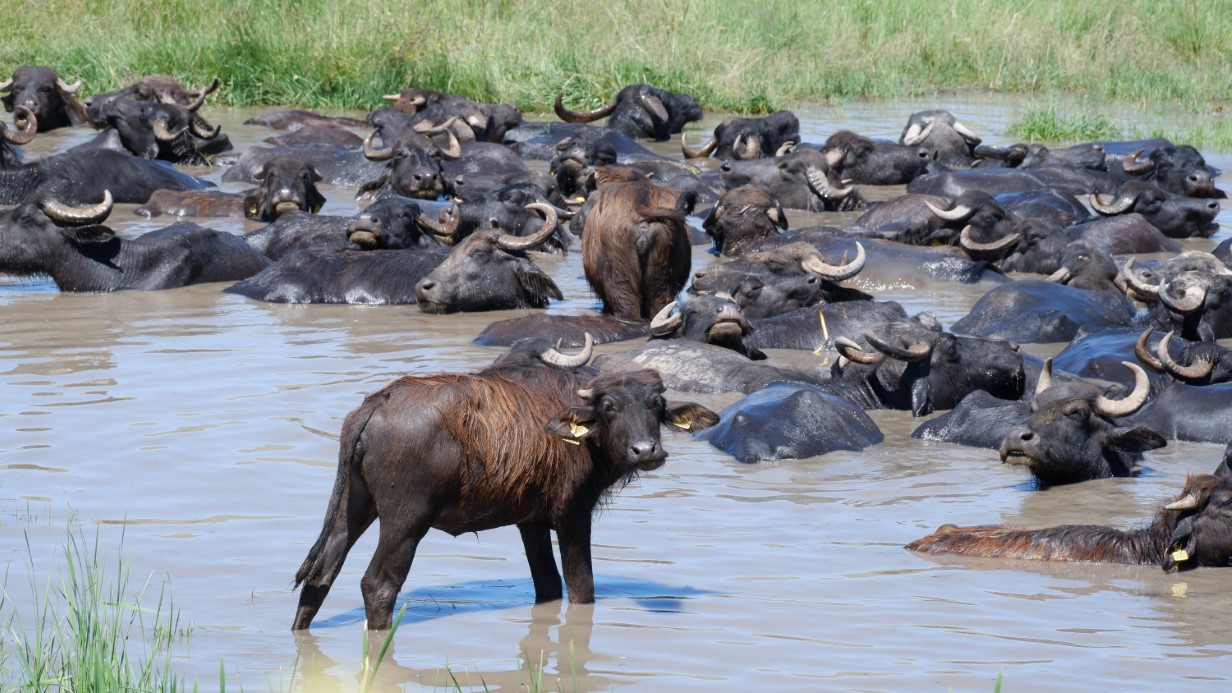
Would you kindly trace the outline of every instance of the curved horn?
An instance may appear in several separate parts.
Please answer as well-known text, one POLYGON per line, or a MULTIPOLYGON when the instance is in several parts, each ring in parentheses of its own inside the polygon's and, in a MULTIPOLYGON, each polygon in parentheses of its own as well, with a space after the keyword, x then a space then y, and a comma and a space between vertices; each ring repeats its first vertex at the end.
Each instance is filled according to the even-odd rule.
POLYGON ((842 199, 846 197, 854 190, 854 186, 849 186, 842 188, 834 188, 829 182, 824 172, 819 169, 809 166, 806 171, 806 180, 812 192, 820 198, 829 200, 836 199, 842 199))
POLYGON ((816 256, 811 256, 804 259, 801 264, 804 269, 832 281, 841 281, 857 275, 864 267, 866 260, 865 252, 861 243, 855 242, 856 256, 851 262, 838 266, 830 265, 816 256))
POLYGON ((1164 509, 1180 511, 1185 510, 1190 510, 1198 508, 1199 504, 1195 496, 1191 492, 1182 498, 1175 501, 1164 506, 1164 509))
POLYGON ((207 95, 212 93, 218 89, 220 85, 220 81, 218 76, 214 76, 210 84, 198 92, 199 95, 207 95))
MULTIPOLYGON (((584 335, 584 343, 580 352, 572 356, 564 354, 551 346, 537 357, 544 363, 561 368, 571 369, 583 366, 588 362, 593 353, 594 339, 587 331, 584 335)), ((593 391, 585 390, 578 390, 577 394, 584 399, 588 399, 593 395, 593 391)))
POLYGON ((1136 202, 1136 196, 1119 196, 1110 201, 1106 199, 1110 196, 1092 193, 1089 198, 1092 208, 1100 214, 1106 216, 1117 215, 1125 212, 1136 202))
POLYGON ((971 252, 980 252, 989 253, 1002 251, 1018 243, 1022 237, 1021 233, 1016 232, 1008 235, 996 241, 984 243, 974 241, 971 236, 971 225, 967 225, 963 229, 960 235, 960 243, 962 247, 971 252))
POLYGON ((947 221, 961 221, 966 219, 972 215, 976 210, 965 205, 958 205, 953 208, 948 210, 937 207, 927 200, 923 202, 931 212, 936 216, 947 221))
POLYGON ((1134 257, 1129 257, 1121 269, 1121 276, 1124 277, 1126 283, 1133 291, 1141 296, 1157 296, 1160 292, 1160 287, 1157 285, 1152 285, 1142 282, 1133 271, 1134 257))
POLYGON ((577 390, 576 393, 579 397, 585 400, 588 400, 594 396, 594 390, 590 388, 586 388, 577 390))
POLYGON ((156 139, 163 142, 174 140, 179 137, 188 130, 187 126, 175 132, 169 130, 167 124, 166 119, 162 118, 156 118, 151 124, 152 131, 156 139))
POLYGON ((555 101, 554 108, 556 115, 566 122, 590 122, 611 114, 615 109, 617 102, 615 97, 605 105, 590 111, 572 111, 564 107, 563 102, 563 89, 558 94, 555 101))
POLYGON ((499 247, 511 251, 526 251, 541 245, 555 232, 558 221, 558 217, 552 205, 536 202, 526 205, 526 209, 534 209, 544 214, 545 220, 540 230, 526 237, 520 237, 508 234, 501 234, 496 241, 499 247))
POLYGON ((61 79, 57 78, 56 83, 58 88, 65 93, 70 94, 74 94, 79 90, 82 85, 81 79, 71 85, 66 83, 61 79))
POLYGON ((1063 266, 1056 271, 1045 278, 1045 281, 1048 281, 1063 284, 1067 283, 1072 277, 1072 273, 1067 267, 1063 266))
POLYGON ((457 231, 460 223, 460 211, 456 205, 453 205, 445 211, 449 213, 441 216, 447 216, 450 221, 442 222, 433 218, 421 211, 417 218, 417 223, 422 227, 429 229, 435 236, 449 238, 453 237, 457 231))
POLYGON ((385 161, 393 158, 394 153, 392 147, 387 147, 384 149, 378 150, 373 147, 373 142, 378 130, 374 130, 364 139, 363 146, 363 153, 366 158, 373 161, 385 161))
MULTIPOLYGON (((1038 397, 1042 393, 1051 387, 1052 371, 1052 359, 1048 358, 1044 363, 1037 382, 1037 386, 1034 393, 1034 397, 1038 397)), ((1034 403, 1032 406, 1034 410, 1034 403)))
POLYGON ((203 139, 213 139, 219 135, 221 131, 221 125, 211 127, 205 120, 198 115, 194 114, 191 120, 190 127, 193 135, 203 139))
POLYGON ((381 99, 393 102, 397 102, 401 98, 401 94, 385 94, 387 95, 382 95, 381 99))
POLYGON ((1203 285, 1190 285, 1185 291, 1184 296, 1179 299, 1172 299, 1167 290, 1159 290, 1158 295, 1163 304, 1174 311, 1187 314, 1196 311, 1204 305, 1207 293, 1207 287, 1203 285))
POLYGON ((1140 148, 1124 159, 1122 164, 1122 168, 1125 173, 1132 176, 1143 175, 1150 172, 1154 167, 1154 163, 1149 158, 1145 161, 1140 158, 1144 150, 1140 148))
POLYGON ((867 365, 874 365, 881 362, 884 358, 884 355, 880 354, 865 352, 859 344, 846 337, 839 337, 834 340, 835 347, 841 356, 851 361, 867 365))
POLYGON ((781 144, 774 154, 775 158, 781 157, 791 152, 791 150, 799 143, 793 140, 787 140, 781 144))
POLYGON ((1165 367, 1155 355, 1150 353, 1148 346, 1148 341, 1150 336, 1153 332, 1153 328, 1147 328, 1139 337, 1136 341, 1134 349, 1135 354, 1140 361, 1153 371, 1161 373, 1165 371, 1165 367))
POLYGON ((841 149, 832 148, 824 151, 823 155, 829 167, 834 168, 846 158, 846 152, 841 149))
POLYGON ((674 316, 670 314, 678 305, 677 301, 672 301, 663 308, 652 318, 651 325, 652 334, 655 336, 665 336, 676 330, 682 322, 682 316, 678 313, 674 316))
POLYGON ((661 100, 652 94, 642 91, 639 100, 643 107, 657 123, 667 123, 669 119, 668 113, 661 100))
POLYGON ((453 160, 461 157, 461 151, 460 144, 452 127, 458 122, 458 118, 454 116, 438 126, 425 130, 422 134, 429 136, 439 134, 445 134, 448 139, 448 146, 441 148, 442 155, 447 159, 453 160))
POLYGON ((906 145, 913 146, 924 140, 931 132, 935 125, 935 121, 930 121, 922 128, 917 124, 910 125, 907 131, 903 133, 901 138, 902 144, 906 145))
POLYGON ((916 342, 905 348, 896 346, 883 341, 876 335, 870 331, 865 331, 863 336, 869 344, 879 351, 896 359, 909 362, 917 362, 926 358, 931 354, 932 346, 926 343, 916 342))
POLYGON ((1115 418, 1127 416, 1138 410, 1146 401, 1149 391, 1149 380, 1144 370, 1137 365, 1124 360, 1121 364, 1128 368, 1134 373, 1135 379, 1134 389, 1125 398, 1118 400, 1112 400, 1102 395, 1097 398, 1094 404, 1096 411, 1104 416, 1115 418))
POLYGON ((96 224, 104 220, 110 213, 113 205, 113 197, 109 190, 104 190, 102 201, 95 205, 84 207, 76 207, 68 205, 58 200, 49 198, 38 201, 39 206, 48 217, 61 222, 77 225, 96 224))
POLYGON ((685 133, 682 132, 681 139, 681 145, 683 154, 686 159, 704 158, 710 155, 714 151, 717 146, 718 142, 716 138, 712 136, 707 143, 699 149, 693 149, 688 146, 685 141, 685 133))
POLYGON ((977 145, 981 143, 982 139, 959 121, 955 120, 952 125, 953 129, 971 145, 977 145))
POLYGON ((184 107, 191 113, 196 113, 204 104, 206 98, 210 92, 210 90, 203 90, 193 102, 184 107))
POLYGON ((13 79, 9 78, 2 83, 0 83, 0 93, 12 91, 11 90, 13 83, 13 79))
POLYGON ((1191 380, 1199 380, 1210 374, 1214 366, 1214 361, 1207 359, 1199 359, 1187 366, 1182 366, 1171 359, 1169 348, 1170 342, 1175 332, 1169 331, 1161 340, 1157 348, 1158 360, 1167 370, 1180 377, 1191 380))
POLYGON ((17 106, 15 110, 16 112, 15 123, 24 123, 24 126, 17 130, 3 129, 3 135, 5 140, 15 145, 24 145, 32 141, 37 133, 38 126, 36 117, 33 112, 23 106, 17 106))

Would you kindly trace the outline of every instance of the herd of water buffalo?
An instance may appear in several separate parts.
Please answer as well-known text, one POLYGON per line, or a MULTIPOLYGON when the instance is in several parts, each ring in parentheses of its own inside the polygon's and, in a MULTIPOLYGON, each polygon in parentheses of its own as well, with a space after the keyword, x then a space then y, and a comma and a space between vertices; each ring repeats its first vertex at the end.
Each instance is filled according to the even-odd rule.
MULTIPOLYGON (((694 98, 645 85, 629 85, 598 110, 573 112, 557 97, 558 122, 526 122, 516 108, 428 90, 405 89, 362 120, 277 110, 248 122, 271 128, 270 146, 239 151, 199 110, 219 82, 193 89, 162 75, 83 99, 47 67, 20 67, 0 88, 14 124, 0 126, 0 204, 13 206, 0 223, 0 273, 50 276, 63 291, 95 292, 232 281, 226 291, 266 302, 415 304, 428 313, 544 308, 562 292, 529 252, 577 253, 602 310, 590 315, 529 314, 489 324, 475 342, 512 348, 482 372, 404 378, 365 399, 344 423, 337 479, 320 536, 296 576, 303 589, 293 628, 308 628, 355 540, 379 517, 380 543, 361 584, 370 627, 386 627, 419 540, 432 526, 454 534, 512 524, 520 528, 539 601, 563 594, 549 534, 556 530, 570 600, 593 601, 590 547, 591 514, 613 485, 664 462, 660 425, 691 431, 743 462, 805 457, 882 442, 868 409, 949 410, 918 427, 913 437, 998 449, 1003 462, 1024 466, 1044 486, 1133 473, 1145 452, 1175 440, 1228 443, 1232 426, 1232 354, 1214 340, 1232 337, 1232 251, 1227 240, 1210 252, 1183 252, 1175 239, 1211 237, 1223 194, 1198 150, 1162 140, 1087 143, 1056 150, 1032 143, 992 147, 945 110, 915 113, 894 143, 840 130, 821 143, 803 143, 792 112, 725 120, 704 144, 680 138, 681 158, 657 155, 638 140, 668 141, 703 114, 694 98), (952 327, 840 282, 858 277, 866 287, 988 282, 995 285, 952 327), (27 164, 20 147, 50 128, 96 127, 93 140, 27 164), (130 239, 104 225, 116 202, 138 204, 138 214, 175 216, 177 224, 130 239), (826 374, 772 364, 763 349, 833 350, 834 364, 826 374), (351 217, 322 216, 321 182, 354 189, 362 211, 351 217), (859 212, 850 228, 791 228, 789 210, 859 212), (663 399, 667 390, 747 395, 721 413, 663 399), (245 193, 223 193, 174 165, 226 167, 221 180, 254 185, 245 193), (268 223, 243 237, 181 220, 223 215, 268 223), (591 359, 593 343, 645 339, 637 348, 591 359), (1020 351, 1019 343, 1068 344, 1045 363, 1020 351), (860 191, 905 184, 906 194, 872 203, 860 191), (709 243, 721 261, 694 269, 691 249, 709 243), (722 159, 720 167, 690 165, 704 156, 722 159)), ((1142 530, 1066 526, 1042 530, 948 526, 909 545, 912 550, 1042 559, 1157 564, 1170 571, 1232 562, 1232 442, 1214 473, 1198 475, 1142 530)))

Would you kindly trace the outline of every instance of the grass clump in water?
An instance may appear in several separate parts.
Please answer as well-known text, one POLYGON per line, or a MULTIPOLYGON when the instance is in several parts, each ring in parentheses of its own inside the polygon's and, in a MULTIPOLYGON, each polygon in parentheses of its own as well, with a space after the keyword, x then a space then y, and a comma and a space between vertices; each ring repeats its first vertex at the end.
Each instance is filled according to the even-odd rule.
POLYGON ((117 557, 113 566, 100 549, 98 533, 90 543, 79 531, 70 530, 63 551, 59 585, 53 585, 51 579, 40 590, 28 534, 26 538, 31 597, 21 602, 35 604, 33 618, 27 621, 16 611, 16 603, 7 585, 0 589, 0 617, 5 636, 0 641, 0 690, 121 691, 184 691, 185 683, 171 672, 169 660, 173 642, 184 635, 164 585, 153 608, 142 604, 150 584, 148 579, 135 594, 130 589, 130 574, 122 558, 117 557))
POLYGON ((1007 133, 1031 142, 1078 142, 1121 139, 1124 135, 1122 128, 1109 118, 1101 115, 1088 113, 1068 114, 1062 113, 1053 106, 1040 109, 1031 110, 1007 128, 1007 133))

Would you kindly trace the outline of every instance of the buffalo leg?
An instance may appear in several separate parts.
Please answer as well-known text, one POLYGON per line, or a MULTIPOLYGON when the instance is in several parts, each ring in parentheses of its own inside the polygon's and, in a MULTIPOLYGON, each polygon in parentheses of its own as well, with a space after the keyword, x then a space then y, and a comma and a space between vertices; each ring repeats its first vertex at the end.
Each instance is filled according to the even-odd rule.
POLYGON ((352 477, 342 494, 339 502, 316 545, 303 566, 297 580, 302 582, 299 603, 291 630, 300 630, 308 628, 321 606, 342 567, 348 552, 376 518, 376 510, 372 497, 362 480, 352 477))
POLYGON ((374 630, 386 630, 390 627, 394 604, 398 594, 408 575, 418 544, 431 526, 430 520, 405 522, 383 517, 380 526, 380 536, 372 559, 361 581, 361 592, 364 599, 368 628, 374 630))
POLYGON ((517 524, 520 531, 536 592, 536 603, 558 600, 562 598, 561 578, 554 557, 549 528, 546 524, 536 523, 517 524))
POLYGON ((570 603, 585 604, 594 602, 594 584, 591 551, 591 527, 590 516, 564 524, 557 530, 564 572, 564 579, 570 603))

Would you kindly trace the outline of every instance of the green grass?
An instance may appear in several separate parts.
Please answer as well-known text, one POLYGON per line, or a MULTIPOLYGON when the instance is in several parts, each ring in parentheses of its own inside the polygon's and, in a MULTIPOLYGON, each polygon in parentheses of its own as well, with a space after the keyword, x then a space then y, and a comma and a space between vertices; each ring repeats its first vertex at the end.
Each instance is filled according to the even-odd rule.
POLYGON ((567 82, 569 106, 594 106, 628 83, 649 82, 668 89, 694 93, 708 110, 757 112, 801 102, 867 97, 895 98, 971 88, 1023 93, 1080 93, 1095 99, 1167 104, 1191 113, 1206 113, 1227 103, 1232 60, 1232 0, 1104 0, 1022 3, 987 0, 810 1, 636 0, 612 4, 578 0, 462 0, 391 3, 381 1, 271 0, 117 0, 103 4, 74 0, 46 0, 34 11, 8 14, 0 71, 21 64, 50 64, 69 80, 84 79, 84 92, 107 90, 146 73, 171 73, 198 85, 219 74, 225 86, 217 98, 232 105, 276 104, 320 108, 371 108, 380 104, 380 95, 410 84, 547 111, 558 89, 567 82), (61 30, 44 31, 50 16, 61 30))
POLYGON ((154 605, 149 606, 149 579, 135 591, 130 588, 130 576, 123 560, 117 557, 112 565, 100 549, 97 532, 91 543, 79 530, 70 529, 58 569, 59 581, 39 585, 27 534, 31 594, 22 596, 20 603, 35 605, 34 617, 28 621, 15 611, 17 600, 6 584, 0 592, 0 612, 4 634, 0 644, 0 690, 118 691, 122 690, 177 691, 186 689, 183 680, 173 674, 168 661, 173 644, 187 636, 165 589, 160 590, 154 605))

